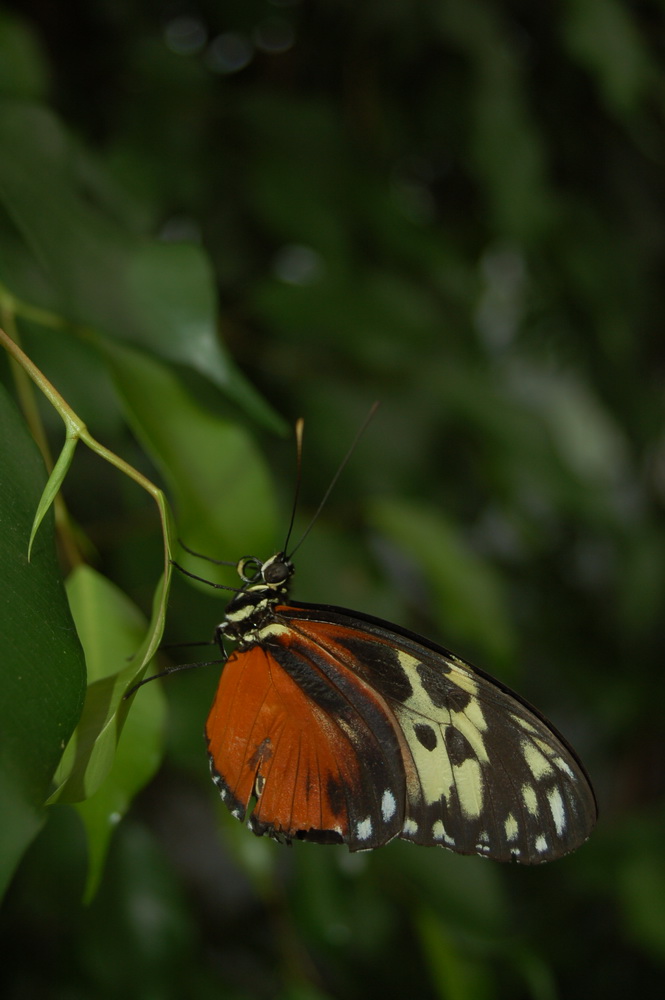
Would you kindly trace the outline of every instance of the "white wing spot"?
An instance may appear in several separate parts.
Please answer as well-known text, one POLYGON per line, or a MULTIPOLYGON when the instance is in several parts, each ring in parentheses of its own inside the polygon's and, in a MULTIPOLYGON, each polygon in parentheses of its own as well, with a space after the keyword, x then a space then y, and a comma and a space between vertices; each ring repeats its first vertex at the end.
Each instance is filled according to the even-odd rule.
POLYGON ((468 758, 461 764, 454 767, 455 782, 461 809, 465 817, 473 819, 477 818, 481 815, 483 804, 482 770, 479 761, 474 758, 468 758))
POLYGON ((524 784, 521 789, 521 794, 526 807, 531 816, 537 816, 539 811, 536 793, 532 785, 524 784))
POLYGON ((432 804, 449 797, 454 781, 452 768, 445 744, 441 727, 435 723, 431 724, 437 736, 437 744, 432 751, 426 749, 417 737, 413 720, 410 714, 400 712, 400 707, 396 706, 396 716, 403 726, 403 730, 413 757, 419 781, 426 804, 432 804))
POLYGON ((472 695, 476 695, 478 690, 478 684, 475 678, 470 672, 465 664, 456 657, 451 657, 451 659, 457 669, 453 671, 448 675, 448 679, 454 683, 461 689, 472 695))
POLYGON ((413 670, 417 667, 420 661, 414 657, 402 650, 397 650, 397 657, 398 661, 403 668, 408 671, 413 670))
POLYGON ((432 837, 436 840, 442 840, 447 844, 452 846, 456 845, 454 839, 447 833, 441 820, 436 820, 432 827, 432 837))
POLYGON ((521 742, 522 751, 528 767, 536 780, 540 779, 544 776, 553 773, 553 768, 548 760, 533 744, 530 740, 526 739, 521 742))
POLYGON ((544 853, 548 849, 548 845, 546 837, 544 835, 540 835, 535 842, 535 849, 540 853, 544 853))
POLYGON ((554 765, 557 767, 569 777, 573 780, 575 777, 574 772, 566 760, 560 757, 555 757, 553 760, 554 765))
POLYGON ((359 840, 365 840, 370 838, 372 834, 372 824, 371 817, 366 817, 363 821, 359 822, 356 827, 356 834, 359 840))
POLYGON ((510 842, 517 839, 519 831, 518 823, 514 815, 511 812, 506 819, 504 825, 505 833, 507 841, 510 842))
POLYGON ((519 726, 526 731, 533 734, 537 734, 539 731, 528 719, 520 715, 512 714, 512 718, 515 723, 519 726))
POLYGON ((402 833, 413 835, 417 833, 418 829, 418 823, 412 818, 407 818, 404 824, 402 833))
POLYGON ((396 803, 394 795, 390 789, 386 789, 382 795, 381 810, 383 819, 386 823, 395 815, 396 809, 396 803))
POLYGON ((474 697, 465 710, 464 713, 469 720, 481 733, 488 729, 488 724, 483 714, 480 701, 474 697))
POLYGON ((548 802, 554 822, 557 834, 561 836, 565 830, 566 824, 566 816, 564 804, 559 788, 555 787, 547 793, 548 802))

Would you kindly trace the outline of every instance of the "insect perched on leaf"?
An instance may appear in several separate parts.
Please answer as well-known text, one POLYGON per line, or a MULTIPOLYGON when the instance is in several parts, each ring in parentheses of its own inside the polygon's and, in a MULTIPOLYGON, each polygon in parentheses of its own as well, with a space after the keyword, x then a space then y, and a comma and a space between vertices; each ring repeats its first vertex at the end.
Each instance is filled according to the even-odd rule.
MULTIPOLYGON (((595 799, 587 773, 570 745, 538 711, 497 681, 440 646, 405 629, 352 610, 290 600, 288 592, 295 566, 285 550, 263 561, 249 556, 236 564, 242 583, 214 634, 226 661, 205 729, 212 776, 228 809, 254 832, 287 843, 298 840, 347 845, 351 852, 376 848, 396 838, 505 861, 535 864, 562 857, 586 841, 598 816, 595 799)), ((302 423, 297 428, 300 455, 302 423)))

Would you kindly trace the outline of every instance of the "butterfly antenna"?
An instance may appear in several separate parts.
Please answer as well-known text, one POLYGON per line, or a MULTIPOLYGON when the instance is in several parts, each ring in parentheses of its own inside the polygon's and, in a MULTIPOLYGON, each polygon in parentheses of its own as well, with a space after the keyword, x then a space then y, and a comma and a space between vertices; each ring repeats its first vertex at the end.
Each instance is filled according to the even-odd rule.
MULTIPOLYGON (((300 539, 289 554, 289 558, 294 555, 309 534, 327 501, 339 478, 356 448, 361 437, 374 416, 379 405, 378 400, 372 406, 363 422, 359 428, 346 454, 337 469, 314 514, 300 539)), ((287 542, 292 529, 295 512, 294 508, 287 542)), ((300 461, 301 441, 299 447, 299 467, 300 461)), ((298 480, 298 490, 299 488, 300 474, 298 480)))
POLYGON ((294 525, 296 512, 300 493, 302 477, 302 447, 304 424, 304 418, 298 418, 295 425, 296 447, 296 461, 297 465, 296 476, 296 482, 291 514, 289 525, 283 549, 285 553, 288 549, 288 545, 294 525))

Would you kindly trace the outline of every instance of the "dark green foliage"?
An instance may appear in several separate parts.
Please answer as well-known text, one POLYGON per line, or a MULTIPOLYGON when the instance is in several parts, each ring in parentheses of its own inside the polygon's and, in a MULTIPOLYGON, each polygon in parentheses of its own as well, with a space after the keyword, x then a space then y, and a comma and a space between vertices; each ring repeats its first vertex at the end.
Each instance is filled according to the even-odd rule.
MULTIPOLYGON (((577 747, 597 786, 602 817, 591 841, 572 858, 530 871, 396 843, 368 856, 300 843, 290 850, 256 839, 226 814, 208 777, 202 733, 218 670, 187 671, 167 681, 168 721, 148 705, 140 781, 123 751, 108 783, 79 810, 63 804, 42 808, 61 748, 81 710, 81 659, 52 554, 53 526, 46 518, 27 564, 27 539, 45 475, 10 397, 2 404, 0 476, 2 546, 0 768, 25 744, 17 790, 2 773, 1 869, 9 877, 23 855, 0 912, 2 997, 213 998, 481 1000, 659 996, 665 964, 665 868, 663 784, 663 622, 665 618, 665 459, 663 429, 665 204, 663 5, 587 0, 555 5, 485 0, 274 2, 112 4, 90 0, 66 5, 6 4, 0 8, 0 309, 3 323, 99 440, 165 487, 176 508, 177 530, 191 547, 219 558, 266 557, 284 541, 294 480, 292 421, 306 417, 302 504, 294 538, 304 527, 372 401, 383 404, 297 559, 294 597, 350 607, 397 621, 470 658, 537 704, 577 747), (119 816, 160 761, 164 764, 111 835, 110 802, 119 816), (80 902, 98 874, 102 882, 89 907, 80 902)), ((85 558, 149 616, 163 557, 156 508, 120 471, 79 447, 63 488, 85 558)), ((209 639, 223 612, 218 595, 177 579, 168 604, 167 642, 209 639)), ((62 446, 61 423, 40 400, 40 414, 56 455, 62 446)), ((19 403, 4 355, 0 378, 19 403)))
POLYGON ((46 814, 41 806, 49 793, 52 774, 81 712, 85 687, 85 665, 57 568, 52 517, 48 517, 29 563, 26 544, 34 511, 46 481, 42 459, 4 388, 0 385, 0 449, 3 459, 0 499, 0 561, 4 569, 0 605, 0 641, 2 652, 2 698, 0 702, 0 797, 5 818, 0 826, 0 892, 4 891, 24 847, 43 824, 46 814), (46 646, 54 650, 58 665, 43 660, 41 653, 46 646))

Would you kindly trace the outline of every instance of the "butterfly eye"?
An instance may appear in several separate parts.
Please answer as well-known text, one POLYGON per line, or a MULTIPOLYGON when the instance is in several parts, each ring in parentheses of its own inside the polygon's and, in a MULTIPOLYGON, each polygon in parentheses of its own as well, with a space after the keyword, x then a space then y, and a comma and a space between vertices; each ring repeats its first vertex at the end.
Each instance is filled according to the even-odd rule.
POLYGON ((278 584, 284 581, 289 577, 291 570, 290 563, 279 561, 275 561, 263 567, 263 579, 268 584, 278 584))
POLYGON ((262 568, 262 564, 260 560, 255 557, 244 557, 239 560, 236 568, 239 575, 244 582, 249 583, 253 582, 256 578, 260 576, 262 568))

